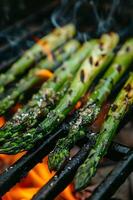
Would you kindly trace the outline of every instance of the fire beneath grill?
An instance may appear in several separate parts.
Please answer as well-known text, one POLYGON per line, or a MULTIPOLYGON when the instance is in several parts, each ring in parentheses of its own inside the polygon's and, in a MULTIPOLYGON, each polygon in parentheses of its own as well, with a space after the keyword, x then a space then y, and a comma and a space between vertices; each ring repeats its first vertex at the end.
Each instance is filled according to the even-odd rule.
MULTIPOLYGON (((21 199, 30 200, 37 192, 54 174, 55 173, 50 173, 48 167, 47 162, 47 158, 44 158, 42 162, 43 163, 38 164, 30 171, 26 177, 22 179, 20 183, 18 183, 8 192, 2 197, 2 200, 17 200, 21 199)), ((0 155, 1 165, 2 165, 7 168, 20 158, 25 153, 21 153, 14 156, 4 155, 0 155)), ((76 199, 72 193, 73 189, 72 185, 70 185, 55 199, 60 200, 74 200, 76 199)), ((0 167, 2 168, 2 166, 0 167)))
MULTIPOLYGON (((49 171, 47 161, 47 157, 45 157, 42 161, 42 162, 38 164, 30 171, 26 177, 21 180, 20 183, 18 183, 8 192, 2 197, 2 200, 20 200, 18 199, 25 200, 30 200, 44 184, 48 182, 49 180, 55 173, 49 171)), ((15 155, 10 155, 0 154, 0 173, 1 173, 6 170, 8 170, 9 167, 23 156, 26 152, 22 152, 15 155)), ((76 200, 76 198, 73 193, 73 186, 72 184, 68 186, 67 186, 65 190, 55 199, 59 200, 76 200)), ((4 117, 1 117, 0 120, 0 127, 2 127, 4 125, 5 121, 4 117)))
MULTIPOLYGON (((103 4, 99 4, 99 1, 63 0, 59 6, 59 1, 54 1, 54 5, 48 9, 47 8, 1 32, 0 37, 0 78, 0 114, 0 151, 6 154, 0 154, 0 195, 3 200, 48 200, 52 199, 63 200, 102 200, 110 199, 125 180, 129 183, 116 193, 113 199, 130 200, 133 196, 131 174, 133 167, 133 145, 131 131, 133 127, 132 122, 132 108, 129 103, 132 98, 132 79, 133 75, 128 67, 132 65, 132 53, 130 56, 131 45, 133 41, 124 43, 128 38, 133 36, 133 22, 131 18, 132 4, 130 0, 123 12, 124 2, 119 0, 111 2, 105 2, 102 0, 103 4), (101 149, 101 142, 98 146, 101 150, 102 154, 97 151, 98 155, 95 160, 95 150, 93 148, 100 137, 99 132, 103 135, 100 131, 103 125, 111 115, 108 116, 108 112, 116 114, 116 120, 117 132, 121 131, 115 139, 109 138, 102 138, 103 145, 101 149), (99 162, 97 174, 90 180, 89 185, 85 184, 87 177, 82 181, 86 173, 80 174, 79 179, 74 179, 77 170, 86 159, 88 155, 90 160, 94 162, 92 166, 88 169, 90 174, 94 174, 95 169, 99 162), (79 138, 69 137, 73 140, 67 138, 70 126, 75 130, 82 130, 77 132, 79 138), (43 83, 49 83, 48 78, 52 83, 49 91, 49 85, 40 92, 30 101, 32 95, 41 90, 43 83), (121 123, 117 127, 117 108, 120 115, 121 123), (57 163, 53 155, 58 153, 58 149, 61 150, 59 155, 59 160, 57 163), (122 107, 114 101, 117 95, 119 102, 122 98, 122 107), (94 115, 88 125, 86 122, 93 111, 94 115), (106 66, 110 66, 114 60, 114 65, 109 72, 106 66), (125 189, 130 191, 124 196, 120 195, 125 189), (80 183, 76 189, 76 180, 84 185, 82 190, 80 183), (10 71, 10 67, 15 61, 14 70, 10 71), (119 99, 118 94, 121 89, 121 95, 127 94, 119 99), (98 39, 87 43, 87 41, 95 37, 98 39), (23 55, 21 62, 16 62, 16 60, 23 55), (35 43, 34 47, 24 54, 25 50, 31 48, 35 43), (67 94, 68 96, 65 101, 61 101, 67 94), (79 46, 83 46, 84 50, 79 50, 79 46), (86 103, 88 108, 83 113, 86 103), (109 76, 115 77, 111 82, 109 76), (70 157, 67 151, 67 146, 70 151, 70 157), (48 34, 47 39, 41 37, 48 34), (60 148, 60 144, 64 144, 64 148, 60 148), (25 104, 29 106, 25 111, 25 104), (71 74, 66 75, 70 69, 71 74), (86 59, 86 64, 81 64, 86 59), (91 97, 89 103, 87 104, 89 97, 91 97), (59 101, 61 102, 59 109, 58 107, 59 101), (116 59, 112 60, 114 54, 116 59), (98 93, 99 88, 103 89, 98 93), (127 16, 125 20, 123 14, 127 16), (53 27, 57 27, 54 32, 53 27), (46 136, 41 133, 46 132, 46 136), (65 143, 70 145, 70 149, 65 143), (123 57, 120 54, 125 53, 123 57), (37 67, 35 71, 33 66, 37 67), (3 37, 5 42, 3 45, 3 37), (113 84, 114 90, 111 88, 113 84), (91 101, 95 98, 95 102, 91 101), (72 147, 70 141, 73 142, 72 147), (75 124, 75 119, 78 119, 75 124), (105 149, 102 153, 102 148, 105 149), (74 24, 67 24, 70 22, 74 24), (66 28, 59 28, 63 26, 66 28), (78 66, 80 62, 81 67, 78 66), (105 89, 103 86, 105 82, 105 89), (124 118, 124 111, 126 114, 124 118), (96 93, 94 93, 96 87, 96 93)), ((107 127, 109 132, 112 127, 107 127)))
MULTIPOLYGON (((50 180, 55 174, 54 172, 50 172, 48 168, 48 160, 47 156, 40 162, 42 163, 37 164, 33 169, 28 172, 24 178, 23 177, 19 183, 18 183, 3 196, 2 195, 2 200, 29 200, 38 192, 40 188, 50 180)), ((89 197, 93 191, 95 187, 93 185, 93 187, 89 189, 85 189, 85 190, 79 193, 78 191, 77 194, 74 190, 73 183, 72 183, 64 189, 64 191, 59 194, 56 198, 58 200, 83 200, 89 197)), ((26 154, 26 152, 22 152, 15 155, 12 155, 0 154, 0 174, 5 171, 8 171, 8 168, 14 164, 19 159, 26 154)), ((108 103, 103 106, 103 109, 96 121, 93 123, 92 128, 95 131, 97 131, 104 120, 110 105, 109 103, 108 103)), ((17 103, 16 105, 11 108, 11 114, 15 113, 18 109, 22 107, 22 105, 17 103)), ((0 127, 4 126, 5 122, 6 124, 6 120, 4 117, 0 117, 0 127)), ((74 156, 79 150, 80 149, 76 147, 75 146, 71 152, 71 156, 74 156)), ((82 103, 81 101, 77 101, 79 102, 75 105, 75 109, 73 111, 80 108, 82 103)), ((48 79, 50 76, 47 77, 45 73, 40 73, 42 78, 45 80, 46 76, 48 79)), ((87 97, 82 101, 84 102, 87 97)))

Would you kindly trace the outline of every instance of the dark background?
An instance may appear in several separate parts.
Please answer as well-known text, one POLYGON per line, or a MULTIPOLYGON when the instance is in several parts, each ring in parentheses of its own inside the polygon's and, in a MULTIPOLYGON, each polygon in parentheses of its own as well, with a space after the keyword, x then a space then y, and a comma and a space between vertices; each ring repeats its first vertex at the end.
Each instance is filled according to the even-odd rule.
POLYGON ((24 0, 0 0, 0 29, 2 29, 10 25, 11 25, 15 22, 22 19, 31 14, 36 13, 40 9, 44 8, 54 2, 57 2, 58 0, 24 0))

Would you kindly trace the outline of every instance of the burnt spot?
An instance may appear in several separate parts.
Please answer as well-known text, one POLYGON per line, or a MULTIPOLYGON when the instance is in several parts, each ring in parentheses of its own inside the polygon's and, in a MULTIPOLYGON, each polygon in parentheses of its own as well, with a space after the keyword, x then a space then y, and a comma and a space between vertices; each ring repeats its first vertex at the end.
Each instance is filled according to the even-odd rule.
POLYGON ((95 63, 96 68, 99 64, 99 60, 95 62, 95 63))
POLYGON ((61 35, 61 32, 59 30, 55 30, 54 33, 54 35, 59 36, 61 35))
POLYGON ((112 78, 111 81, 112 86, 114 83, 112 78))
POLYGON ((130 51, 130 47, 128 45, 125 50, 127 51, 125 52, 129 52, 130 51))
POLYGON ((92 66, 93 62, 93 57, 91 56, 90 55, 89 60, 89 61, 92 66))
POLYGON ((72 102, 70 100, 68 103, 68 107, 71 107, 72 106, 72 102))
POLYGON ((104 128, 104 132, 108 131, 106 130, 108 129, 104 128))
POLYGON ((61 70, 64 71, 65 71, 65 67, 62 67, 61 70))
POLYGON ((68 91, 69 95, 71 95, 73 91, 74 90, 70 89, 68 91))
POLYGON ((84 70, 81 70, 80 75, 80 80, 83 84, 85 79, 85 74, 84 70))
POLYGON ((54 76, 53 80, 56 84, 57 80, 57 76, 54 76))
POLYGON ((102 54, 101 56, 103 59, 106 55, 107 54, 102 54))
POLYGON ((99 48, 102 52, 103 48, 104 44, 105 43, 101 42, 99 44, 99 48))
POLYGON ((120 74, 122 67, 121 69, 121 65, 119 65, 117 66, 117 70, 120 74))
POLYGON ((118 106, 115 104, 113 104, 111 108, 111 109, 113 112, 116 111, 116 110, 118 106))
POLYGON ((132 85, 128 84, 123 88, 128 92, 130 92, 131 88, 131 86, 132 85))

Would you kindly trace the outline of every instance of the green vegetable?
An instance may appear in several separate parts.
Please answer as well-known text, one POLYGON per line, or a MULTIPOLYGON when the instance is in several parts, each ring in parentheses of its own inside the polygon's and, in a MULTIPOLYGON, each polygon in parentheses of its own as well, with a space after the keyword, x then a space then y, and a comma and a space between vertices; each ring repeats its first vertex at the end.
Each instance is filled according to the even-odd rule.
MULTIPOLYGON (((78 71, 70 86, 68 91, 65 96, 61 99, 56 108, 49 112, 46 118, 41 122, 37 128, 33 128, 23 134, 23 137, 21 134, 21 138, 16 137, 12 138, 12 142, 3 143, 2 152, 10 152, 15 153, 22 150, 31 148, 37 140, 41 139, 42 138, 46 135, 52 132, 64 119, 67 115, 73 108, 81 96, 83 96, 87 90, 91 85, 93 81, 101 71, 107 67, 112 58, 113 58, 114 54, 112 51, 116 45, 118 41, 118 35, 114 33, 111 34, 107 34, 103 35, 96 45, 95 45, 93 50, 85 60, 78 71), (93 64, 89 61, 92 56, 94 61, 93 64), (103 57, 103 53, 108 55, 103 57), (101 46, 101 42, 102 44, 102 49, 101 46)), ((93 40, 93 44, 94 46, 94 42, 93 40)))
POLYGON ((60 63, 69 56, 76 51, 79 46, 79 42, 75 40, 70 40, 70 41, 63 46, 64 47, 61 47, 54 52, 53 53, 54 58, 51 60, 50 60, 47 58, 43 59, 36 67, 30 70, 28 74, 23 77, 16 85, 10 93, 1 100, 0 107, 0 115, 3 115, 11 106, 15 104, 18 99, 18 97, 29 89, 37 83, 39 82, 40 78, 41 77, 37 76, 37 71, 40 69, 54 69, 55 65, 59 64, 60 63))
POLYGON ((55 29, 53 32, 44 37, 36 44, 31 48, 25 52, 21 58, 11 66, 11 67, 7 72, 0 75, 0 92, 3 92, 5 86, 10 83, 16 80, 17 77, 21 75, 32 65, 37 61, 41 59, 42 57, 47 55, 47 52, 45 51, 51 51, 55 49, 65 42, 68 39, 73 37, 76 31, 75 28, 75 26, 71 24, 65 26, 64 27, 55 29))
POLYGON ((70 126, 68 135, 65 138, 59 139, 54 149, 50 155, 49 156, 49 166, 52 171, 52 169, 56 170, 60 168, 61 166, 69 156, 70 149, 74 146, 75 143, 86 135, 86 131, 85 131, 89 124, 90 124, 95 120, 99 113, 104 102, 111 93, 115 86, 120 80, 124 73, 126 72, 130 65, 133 61, 133 39, 131 39, 125 42, 125 43, 119 51, 116 56, 113 62, 100 80, 98 84, 95 88, 91 95, 90 95, 86 104, 83 108, 79 109, 76 113, 76 116, 74 120, 70 122, 70 126))
POLYGON ((91 51, 96 43, 96 40, 91 40, 93 41, 87 42, 75 53, 73 55, 70 59, 64 62, 61 67, 56 70, 53 77, 43 84, 41 88, 37 94, 33 95, 32 99, 29 102, 29 103, 17 112, 12 119, 12 120, 8 121, 6 125, 0 130, 0 142, 2 139, 3 143, 5 139, 11 137, 15 135, 19 135, 22 130, 24 131, 27 127, 27 129, 36 125, 38 121, 38 119, 43 118, 55 104, 59 99, 60 95, 58 93, 63 84, 67 81, 71 80, 78 69, 85 58, 91 51))
POLYGON ((100 132, 98 135, 97 139, 95 144, 84 163, 80 166, 77 172, 75 179, 75 186, 76 190, 79 190, 85 188, 88 184, 90 180, 95 173, 99 162, 103 156, 107 153, 108 148, 111 142, 115 136, 119 124, 133 103, 133 73, 131 73, 128 80, 118 95, 116 99, 112 105, 109 111, 107 118, 104 123, 100 132))

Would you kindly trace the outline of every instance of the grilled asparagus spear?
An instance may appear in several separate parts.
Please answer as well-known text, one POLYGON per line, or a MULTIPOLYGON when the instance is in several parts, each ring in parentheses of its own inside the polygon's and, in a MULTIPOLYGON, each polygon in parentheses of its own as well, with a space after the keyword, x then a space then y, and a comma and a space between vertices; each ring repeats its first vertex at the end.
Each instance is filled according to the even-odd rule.
POLYGON ((22 74, 33 64, 38 60, 40 60, 42 57, 47 55, 47 52, 45 51, 51 51, 53 50, 62 44, 68 39, 73 37, 76 31, 74 25, 70 24, 65 26, 64 27, 55 29, 53 32, 44 37, 36 44, 31 48, 25 52, 23 56, 16 62, 12 65, 10 69, 5 73, 0 75, 0 91, 1 93, 4 89, 4 86, 14 81, 18 76, 22 74))
POLYGON ((79 168, 75 178, 75 188, 78 190, 83 188, 86 187, 92 176, 95 174, 97 166, 102 157, 105 155, 110 144, 116 133, 119 124, 133 103, 133 73, 131 73, 128 80, 112 105, 109 111, 107 118, 104 123, 100 132, 97 137, 96 142, 94 146, 90 152, 86 160, 85 161, 79 168))
POLYGON ((54 59, 50 60, 47 58, 42 60, 35 68, 31 69, 27 75, 19 81, 13 89, 11 93, 6 96, 5 97, 5 98, 1 100, 0 107, 0 115, 4 114, 17 100, 20 95, 29 89, 34 85, 40 80, 39 76, 37 76, 37 73, 38 69, 44 69, 42 68, 49 69, 54 69, 55 65, 59 64, 60 63, 65 59, 75 52, 78 48, 79 46, 79 42, 75 40, 71 40, 62 47, 61 47, 54 52, 53 51, 53 55, 54 59))
POLYGON ((55 104, 57 97, 57 93, 65 81, 71 79, 72 77, 76 72, 80 66, 81 63, 85 58, 91 51, 96 43, 96 40, 91 40, 93 41, 87 42, 75 53, 73 55, 70 59, 64 62, 61 67, 56 70, 54 76, 48 80, 48 81, 43 84, 39 92, 32 97, 32 98, 26 106, 18 111, 14 116, 11 121, 8 121, 5 127, 3 127, 0 131, 0 138, 5 138, 9 136, 7 135, 12 135, 12 132, 20 131, 33 126, 37 123, 38 119, 45 116, 49 110, 49 106, 53 106, 53 104, 55 104), (10 130, 12 131, 10 133, 9 129, 10 130))
POLYGON ((130 65, 133 60, 133 39, 128 39, 122 47, 117 54, 113 62, 104 75, 100 80, 98 84, 92 93, 89 97, 87 102, 85 106, 77 111, 76 114, 75 120, 73 120, 70 124, 69 132, 67 136, 65 138, 59 139, 54 149, 49 156, 49 168, 52 169, 56 170, 60 168, 60 167, 65 161, 69 156, 69 152, 70 150, 78 140, 85 136, 86 132, 85 130, 87 126, 95 120, 99 113, 103 104, 103 103, 107 98, 115 86, 119 81, 130 65))
POLYGON ((42 138, 46 135, 50 133, 63 121, 66 116, 72 109, 81 96, 83 96, 93 81, 100 72, 107 67, 107 66, 113 57, 114 53, 113 54, 113 50, 116 45, 118 41, 118 35, 114 33, 110 34, 110 35, 106 34, 102 36, 98 43, 94 48, 91 54, 85 60, 81 66, 74 79, 68 91, 65 96, 61 99, 59 103, 54 110, 50 111, 46 118, 41 122, 37 128, 33 128, 28 131, 27 133, 24 133, 21 139, 15 136, 12 138, 11 142, 4 143, 2 147, 1 146, 0 152, 5 152, 9 153, 10 152, 15 153, 25 149, 28 149, 32 147, 36 141, 42 138), (93 61, 93 65, 90 61, 90 57, 93 57, 94 63, 93 61), (101 50, 100 45, 102 43, 103 46, 101 50), (101 56, 106 53, 106 56, 101 56), (13 141, 13 146, 12 144, 13 141))

